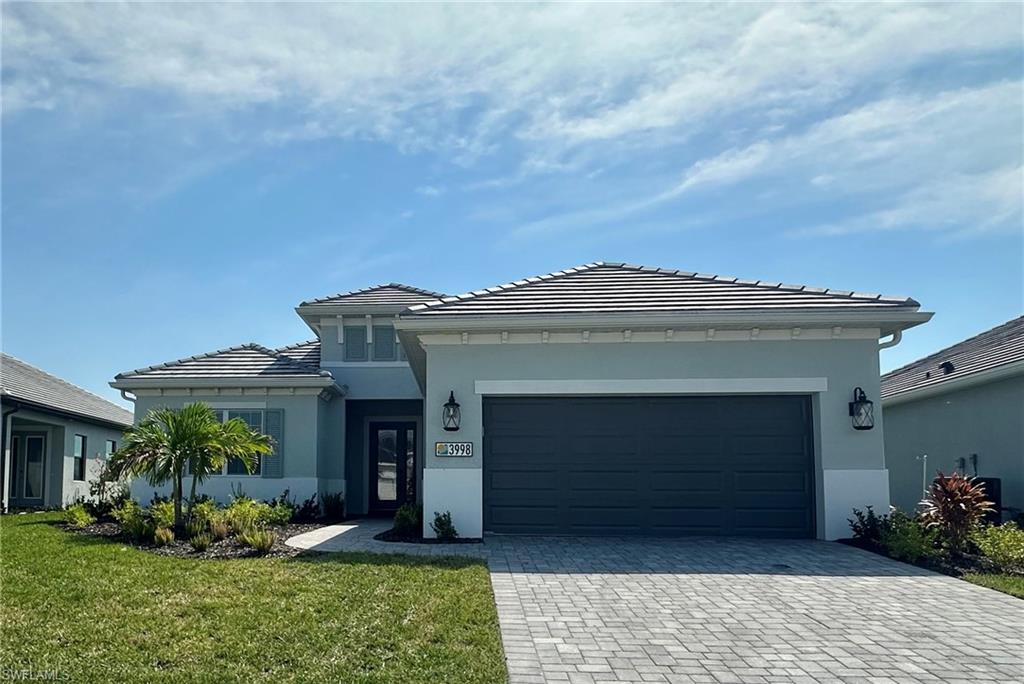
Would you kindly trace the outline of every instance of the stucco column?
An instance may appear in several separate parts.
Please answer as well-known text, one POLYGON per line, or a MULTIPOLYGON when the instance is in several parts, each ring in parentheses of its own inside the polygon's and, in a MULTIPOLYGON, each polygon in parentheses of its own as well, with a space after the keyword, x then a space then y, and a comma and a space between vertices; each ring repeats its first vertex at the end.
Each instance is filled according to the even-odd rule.
POLYGON ((11 432, 12 422, 12 416, 8 415, 4 417, 4 443, 2 446, 4 455, 3 474, 2 508, 2 512, 7 512, 9 508, 9 497, 12 467, 11 466, 13 455, 11 451, 12 436, 11 432))

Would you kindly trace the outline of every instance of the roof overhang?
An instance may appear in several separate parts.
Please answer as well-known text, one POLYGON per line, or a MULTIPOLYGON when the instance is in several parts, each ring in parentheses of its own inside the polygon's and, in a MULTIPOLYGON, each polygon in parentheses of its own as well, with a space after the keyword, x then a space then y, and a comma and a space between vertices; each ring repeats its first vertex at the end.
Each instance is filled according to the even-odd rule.
POLYGON ((393 317, 405 311, 409 305, 387 305, 367 306, 365 303, 361 305, 355 304, 333 304, 301 305, 295 308, 296 312, 313 332, 320 335, 320 318, 335 318, 339 316, 356 318, 375 317, 393 317))
POLYGON ((1024 374, 1024 361, 1018 361, 998 367, 925 386, 882 398, 882 407, 887 407, 925 399, 997 381, 1024 374))
POLYGON ((4 390, 0 395, 0 403, 7 405, 14 405, 18 407, 49 414, 60 418, 85 422, 122 430, 131 427, 132 422, 124 423, 78 412, 58 408, 31 400, 21 398, 4 390))
POLYGON ((278 377, 207 377, 197 378, 193 377, 157 378, 150 377, 128 378, 118 378, 109 383, 111 387, 121 390, 182 388, 321 388, 341 396, 345 395, 345 390, 337 384, 332 377, 302 377, 298 378, 278 377))
POLYGON ((798 326, 802 325, 876 327, 886 336, 923 324, 932 318, 932 313, 913 310, 869 310, 847 311, 830 309, 819 311, 773 310, 713 311, 707 312, 589 314, 550 315, 481 315, 407 314, 399 317, 396 323, 397 330, 414 332, 464 330, 520 330, 529 329, 560 330, 614 328, 630 327, 635 329, 672 327, 679 329, 709 327, 723 328, 757 326, 766 328, 798 326))

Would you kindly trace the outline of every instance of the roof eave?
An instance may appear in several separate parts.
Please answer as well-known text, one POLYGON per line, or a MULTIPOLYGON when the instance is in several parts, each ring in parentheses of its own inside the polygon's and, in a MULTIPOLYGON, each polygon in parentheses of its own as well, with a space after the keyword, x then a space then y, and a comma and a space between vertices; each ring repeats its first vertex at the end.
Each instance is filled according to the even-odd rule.
POLYGON ((882 398, 882 407, 887 407, 920 400, 993 382, 1024 374, 1024 359, 978 372, 907 390, 882 398))
POLYGON ((67 419, 108 426, 115 429, 126 429, 132 426, 132 421, 123 422, 58 407, 21 397, 8 391, 4 391, 0 396, 3 402, 16 404, 32 410, 48 413, 67 419))
POLYGON ((910 307, 891 310, 844 311, 835 309, 815 311, 781 310, 756 310, 656 313, 624 313, 523 315, 517 314, 411 314, 400 316, 395 326, 400 330, 418 331, 439 330, 508 329, 581 329, 605 326, 612 327, 630 326, 635 328, 673 326, 677 328, 751 325, 763 327, 803 325, 842 325, 877 326, 886 335, 923 324, 934 315, 930 312, 922 312, 910 307))
POLYGON ((204 377, 200 378, 192 377, 140 377, 117 378, 108 384, 113 388, 120 390, 149 389, 216 388, 320 388, 334 392, 340 396, 345 394, 344 389, 338 385, 332 377, 299 377, 295 378, 283 377, 204 377))

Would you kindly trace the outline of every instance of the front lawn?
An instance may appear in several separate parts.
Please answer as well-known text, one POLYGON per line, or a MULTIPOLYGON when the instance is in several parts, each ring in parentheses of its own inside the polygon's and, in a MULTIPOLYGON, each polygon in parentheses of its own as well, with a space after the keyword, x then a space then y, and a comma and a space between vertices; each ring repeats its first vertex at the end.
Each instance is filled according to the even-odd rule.
POLYGON ((157 556, 115 542, 65 532, 54 526, 60 514, 44 513, 0 517, 0 672, 57 672, 66 681, 277 681, 396 682, 477 682, 492 684, 507 680, 492 591, 486 567, 481 562, 359 554, 336 554, 279 559, 197 560, 157 556))
POLYGON ((993 589, 1024 599, 1024 575, 967 573, 962 578, 975 584, 993 589))

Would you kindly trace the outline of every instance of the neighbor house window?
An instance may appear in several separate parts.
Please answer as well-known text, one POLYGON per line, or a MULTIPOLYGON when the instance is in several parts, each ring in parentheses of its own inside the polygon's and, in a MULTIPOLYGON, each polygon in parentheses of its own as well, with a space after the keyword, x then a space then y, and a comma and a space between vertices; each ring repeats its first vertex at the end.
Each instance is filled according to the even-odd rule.
POLYGON ((372 361, 395 361, 397 358, 397 347, 395 339, 395 329, 390 325, 373 326, 372 361))
POLYGON ((74 434, 74 468, 73 479, 77 481, 84 481, 86 470, 86 449, 87 441, 85 435, 74 434))
POLYGON ((344 330, 343 361, 368 361, 367 338, 367 330, 365 326, 345 326, 344 330))
POLYGON ((108 458, 116 452, 117 448, 117 444, 115 440, 106 440, 105 445, 105 456, 108 458))

